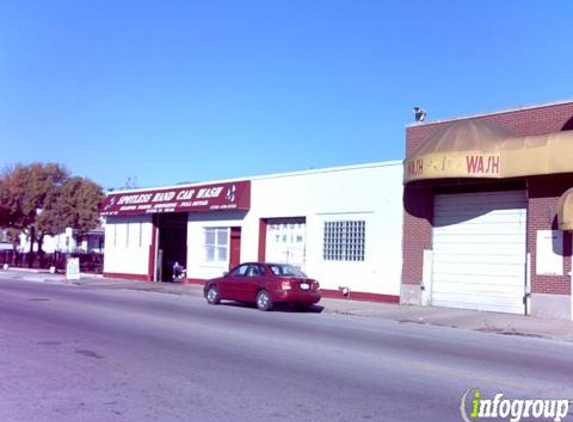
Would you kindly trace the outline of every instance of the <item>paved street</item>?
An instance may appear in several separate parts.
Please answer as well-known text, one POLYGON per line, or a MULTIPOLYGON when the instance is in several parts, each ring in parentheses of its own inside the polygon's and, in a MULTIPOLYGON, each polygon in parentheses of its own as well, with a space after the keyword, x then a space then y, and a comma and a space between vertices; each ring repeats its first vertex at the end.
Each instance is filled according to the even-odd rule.
POLYGON ((460 421, 460 397, 470 387, 480 387, 484 396, 500 392, 515 398, 573 398, 573 342, 500 335, 321 312, 303 313, 284 311, 265 313, 238 305, 209 306, 198 297, 119 289, 43 283, 0 278, 0 422, 85 421, 234 421, 460 421))

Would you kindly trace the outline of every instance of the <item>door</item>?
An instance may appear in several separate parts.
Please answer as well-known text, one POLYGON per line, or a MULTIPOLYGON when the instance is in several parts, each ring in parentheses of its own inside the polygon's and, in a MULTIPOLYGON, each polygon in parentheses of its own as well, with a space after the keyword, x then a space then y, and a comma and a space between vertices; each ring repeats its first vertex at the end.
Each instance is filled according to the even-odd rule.
POLYGON ((249 267, 249 264, 244 264, 237 267, 219 282, 219 290, 221 295, 224 299, 235 300, 241 300, 241 286, 244 282, 247 277, 247 271, 249 267))
POLYGON ((240 264, 241 237, 241 227, 231 227, 230 240, 230 249, 229 268, 230 270, 234 268, 240 264))
POLYGON ((225 298, 232 300, 247 302, 254 302, 260 285, 261 285, 264 274, 264 268, 256 264, 242 264, 233 271, 224 279, 222 289, 225 298))
POLYGON ((511 191, 444 195, 436 195, 434 212, 431 304, 436 306, 495 311, 519 314, 525 314, 524 298, 526 275, 526 253, 527 201, 524 191, 511 191))
POLYGON ((247 278, 246 276, 243 285, 242 283, 241 296, 242 300, 246 302, 255 302, 257 294, 261 285, 263 285, 265 280, 266 272, 264 267, 260 265, 256 264, 251 264, 247 271, 247 278))

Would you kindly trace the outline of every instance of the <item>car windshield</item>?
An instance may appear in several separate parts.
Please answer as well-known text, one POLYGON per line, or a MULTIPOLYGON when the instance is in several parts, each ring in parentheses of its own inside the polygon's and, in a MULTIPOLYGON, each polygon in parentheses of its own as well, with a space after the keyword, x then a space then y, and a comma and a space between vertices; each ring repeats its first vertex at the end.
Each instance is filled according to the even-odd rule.
POLYGON ((270 267, 272 271, 276 276, 283 277, 308 277, 302 271, 295 267, 291 265, 287 265, 271 264, 270 267))

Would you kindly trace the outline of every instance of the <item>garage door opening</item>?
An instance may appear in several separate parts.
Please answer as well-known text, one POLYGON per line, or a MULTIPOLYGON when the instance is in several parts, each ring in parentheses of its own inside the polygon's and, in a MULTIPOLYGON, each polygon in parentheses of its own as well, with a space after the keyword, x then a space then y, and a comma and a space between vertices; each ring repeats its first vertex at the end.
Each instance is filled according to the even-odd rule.
POLYGON ((180 267, 186 268, 187 262, 187 237, 188 213, 171 213, 157 215, 158 240, 157 263, 157 271, 156 280, 163 281, 173 281, 174 267, 177 263, 180 267))
POLYGON ((261 233, 259 259, 266 262, 283 263, 292 265, 304 271, 306 262, 306 221, 305 217, 290 217, 286 218, 261 219, 261 233))

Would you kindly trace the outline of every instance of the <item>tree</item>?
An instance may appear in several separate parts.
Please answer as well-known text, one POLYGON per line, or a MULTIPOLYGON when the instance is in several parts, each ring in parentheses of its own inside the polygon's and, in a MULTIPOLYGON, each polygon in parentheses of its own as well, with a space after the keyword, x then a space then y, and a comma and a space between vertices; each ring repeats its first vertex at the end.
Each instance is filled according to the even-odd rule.
POLYGON ((34 225, 36 234, 36 238, 38 245, 38 252, 43 254, 43 249, 42 247, 45 236, 50 235, 54 236, 61 233, 66 229, 67 225, 66 219, 62 217, 63 206, 62 201, 63 191, 65 184, 63 185, 51 190, 46 196, 43 206, 39 211, 34 225))
POLYGON ((91 230, 99 226, 100 222, 100 214, 99 209, 105 197, 100 186, 88 178, 74 177, 67 180, 61 190, 60 204, 62 204, 61 218, 66 222, 67 226, 77 230, 80 236, 84 236, 91 230))
POLYGON ((34 163, 26 166, 19 163, 11 169, 6 170, 0 182, 0 215, 2 219, 0 223, 3 227, 14 228, 28 233, 31 242, 30 249, 30 265, 32 261, 33 245, 37 239, 36 232, 36 221, 47 200, 54 195, 56 190, 61 187, 68 177, 68 172, 66 168, 58 164, 52 163, 34 163))
POLYGON ((48 194, 43 208, 37 219, 38 243, 40 249, 43 237, 47 235, 56 235, 61 233, 69 227, 77 231, 78 236, 82 238, 91 230, 99 226, 100 222, 99 208, 104 198, 101 187, 89 179, 85 179, 77 176, 67 179, 63 185, 53 190, 48 194))
POLYGON ((0 226, 24 229, 29 228, 35 221, 39 210, 43 208, 47 197, 52 194, 53 190, 63 185, 68 176, 68 170, 58 164, 50 163, 46 164, 34 163, 27 166, 20 164, 6 170, 0 179, 0 226))
POLYGON ((29 235, 31 244, 30 252, 33 252, 33 243, 38 242, 38 251, 42 251, 43 238, 47 235, 56 235, 61 233, 68 227, 78 230, 79 234, 84 235, 99 224, 99 207, 104 197, 100 186, 90 180, 79 177, 70 177, 69 172, 62 165, 51 163, 44 164, 34 163, 27 166, 20 164, 6 170, 0 178, 0 227, 9 228, 24 231, 29 235))

